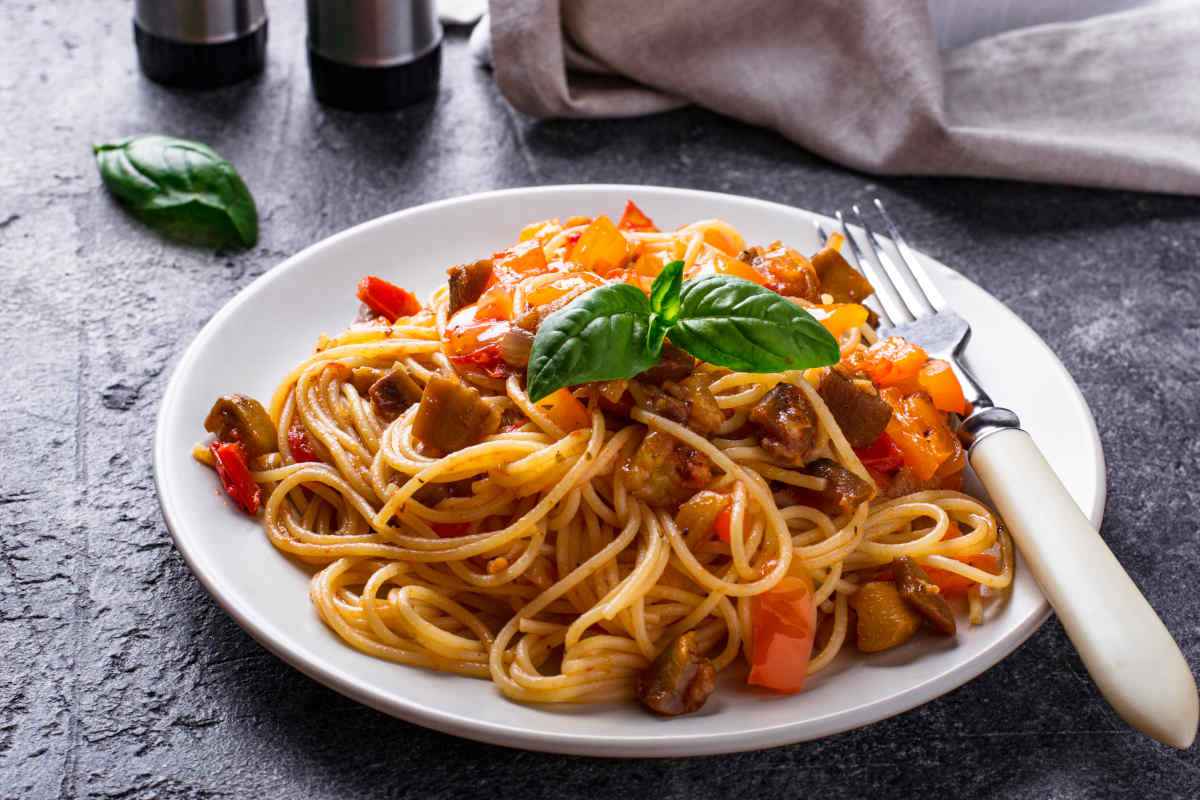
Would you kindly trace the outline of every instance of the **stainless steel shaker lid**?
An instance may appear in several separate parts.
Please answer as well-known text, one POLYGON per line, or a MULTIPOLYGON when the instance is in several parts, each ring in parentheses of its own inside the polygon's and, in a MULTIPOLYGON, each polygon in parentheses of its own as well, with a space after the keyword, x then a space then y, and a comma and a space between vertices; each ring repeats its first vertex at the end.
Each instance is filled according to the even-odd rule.
POLYGON ((432 0, 308 0, 308 41, 310 51, 325 59, 345 65, 365 67, 387 67, 410 63, 431 53, 441 42, 442 32, 432 0))
POLYGON ((263 0, 137 0, 135 8, 135 22, 144 32, 163 39, 192 44, 215 44, 231 41, 247 34, 262 26, 267 21, 263 0))

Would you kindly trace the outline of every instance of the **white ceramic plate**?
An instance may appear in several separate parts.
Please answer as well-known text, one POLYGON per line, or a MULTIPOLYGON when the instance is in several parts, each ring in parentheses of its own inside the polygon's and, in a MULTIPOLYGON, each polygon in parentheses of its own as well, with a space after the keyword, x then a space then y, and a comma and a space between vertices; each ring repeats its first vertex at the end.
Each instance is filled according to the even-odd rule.
MULTIPOLYGON (((224 498, 212 473, 192 460, 189 448, 204 435, 202 420, 216 395, 237 390, 267 400, 280 377, 309 353, 319 333, 341 331, 356 313, 355 282, 366 273, 380 274, 424 295, 444 279, 446 265, 472 260, 508 245, 527 221, 574 214, 618 213, 631 197, 664 228, 712 216, 730 221, 756 244, 781 238, 806 253, 818 247, 809 212, 773 203, 713 193, 637 186, 564 186, 501 191, 439 202, 389 215, 338 234, 299 253, 254 282, 217 313, 189 347, 172 375, 159 413, 155 446, 156 480, 166 521, 187 563, 218 602, 265 647, 311 677, 352 698, 409 721, 449 733, 509 746, 566 753, 630 757, 699 755, 764 748, 835 734, 908 710, 965 683, 1010 653, 1044 621, 1050 610, 1031 577, 1020 566, 1010 599, 991 606, 986 625, 961 629, 955 644, 921 636, 905 647, 869 658, 847 653, 800 694, 782 698, 748 690, 731 674, 699 714, 663 721, 632 704, 564 708, 520 705, 503 698, 491 683, 400 666, 366 656, 345 645, 321 623, 307 598, 308 573, 270 546, 258 523, 238 512, 224 498)), ((952 271, 926 258, 949 300, 973 323, 970 361, 993 396, 1016 411, 1078 503, 1098 527, 1105 493, 1103 457, 1093 418, 1070 375, 1037 335, 989 294, 952 271)))

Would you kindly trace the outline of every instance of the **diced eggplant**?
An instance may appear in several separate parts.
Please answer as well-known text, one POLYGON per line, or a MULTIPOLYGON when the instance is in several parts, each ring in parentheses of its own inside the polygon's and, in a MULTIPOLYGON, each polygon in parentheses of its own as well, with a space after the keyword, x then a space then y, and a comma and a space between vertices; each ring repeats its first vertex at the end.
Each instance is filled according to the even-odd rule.
POLYGON ((393 420, 415 403, 420 402, 423 394, 421 387, 416 383, 402 364, 395 364, 391 369, 369 387, 368 394, 374 411, 382 419, 389 421, 393 420))
POLYGON ((868 653, 879 652, 904 644, 916 634, 921 625, 922 617, 904 601, 897 586, 889 581, 873 581, 863 585, 851 597, 850 604, 857 613, 856 636, 858 650, 868 653))
POLYGON ((458 380, 437 375, 430 378, 423 391, 413 425, 413 435, 425 447, 441 453, 450 453, 477 443, 498 429, 501 415, 495 407, 485 402, 476 389, 465 385, 458 380))
POLYGON ((902 598, 930 622, 933 628, 943 635, 952 636, 956 631, 956 623, 953 613, 945 599, 940 594, 939 587, 931 581, 922 567, 912 557, 904 556, 897 559, 893 564, 896 584, 902 598))
POLYGON ((837 250, 826 247, 812 257, 811 262, 819 279, 821 294, 830 294, 834 303, 859 303, 875 292, 868 280, 845 260, 837 250))
POLYGON ((448 271, 449 303, 449 312, 453 314, 462 308, 477 302, 487 287, 493 275, 493 263, 489 258, 470 263, 453 266, 448 271))
POLYGON ((276 451, 278 447, 277 432, 275 426, 267 412, 257 400, 241 394, 230 394, 219 397, 212 407, 204 423, 205 429, 214 434, 221 442, 241 442, 247 456, 253 457, 276 451))
POLYGON ((710 484, 715 475, 715 468, 711 461, 701 453, 666 434, 658 431, 649 431, 630 461, 624 468, 625 482, 635 496, 652 506, 660 508, 676 508, 698 491, 710 484))
POLYGON ((855 474, 832 460, 823 458, 815 461, 806 466, 804 472, 815 477, 823 478, 826 482, 825 489, 820 492, 806 492, 806 495, 814 495, 816 500, 815 507, 832 517, 852 512, 862 503, 872 498, 875 491, 872 485, 855 474))
POLYGON ((874 443, 884 431, 893 414, 889 404, 878 395, 862 388, 836 370, 829 369, 823 376, 818 391, 852 447, 867 447, 874 443))
POLYGON ((673 641, 637 679, 637 695, 640 702, 647 708, 655 713, 666 716, 676 716, 696 711, 702 707, 715 688, 716 670, 710 660, 698 652, 694 632, 688 631, 673 641))
POLYGON ((816 416, 808 400, 799 389, 788 383, 779 383, 751 408, 749 419, 761 429, 760 441, 763 448, 777 461, 792 466, 803 466, 815 442, 817 430, 816 416))

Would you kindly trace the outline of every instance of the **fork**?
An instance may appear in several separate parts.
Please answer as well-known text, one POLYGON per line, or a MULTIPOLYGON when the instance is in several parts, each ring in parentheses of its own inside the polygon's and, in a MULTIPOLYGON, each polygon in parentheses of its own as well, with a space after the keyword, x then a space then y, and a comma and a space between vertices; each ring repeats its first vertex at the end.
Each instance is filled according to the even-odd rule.
MULTIPOLYGON (((969 323, 952 309, 879 200, 873 200, 891 242, 873 232, 856 205, 851 207, 866 247, 862 249, 840 210, 835 215, 854 261, 876 289, 881 336, 898 335, 923 347, 930 355, 950 363, 973 410, 961 423, 960 434, 967 444, 970 463, 990 495, 1024 559, 1105 699, 1130 725, 1163 743, 1185 750, 1195 739, 1200 702, 1192 672, 1170 633, 1059 480, 1013 411, 995 405, 965 364, 962 354, 971 334, 969 323)), ((823 243, 830 235, 819 221, 816 226, 823 243)))

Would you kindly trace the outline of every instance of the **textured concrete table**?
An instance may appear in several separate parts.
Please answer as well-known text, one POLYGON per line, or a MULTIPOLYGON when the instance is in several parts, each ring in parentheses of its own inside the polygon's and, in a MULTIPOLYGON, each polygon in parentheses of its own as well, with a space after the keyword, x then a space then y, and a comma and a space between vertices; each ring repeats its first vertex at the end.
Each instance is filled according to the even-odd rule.
POLYGON ((971 797, 1200 796, 1200 754, 1173 752, 1131 732, 1106 708, 1053 620, 1004 662, 964 687, 901 717, 819 742, 713 759, 616 762, 525 753, 454 739, 375 713, 311 681, 258 647, 204 592, 171 546, 152 483, 151 438, 155 412, 171 367, 199 327, 236 292, 287 256, 324 237, 385 212, 469 192, 520 185, 603 181, 677 185, 746 194, 827 211, 879 193, 905 222, 920 245, 986 287, 1037 329, 1070 368, 1095 412, 1108 459, 1109 499, 1103 534, 1179 640, 1194 669, 1200 666, 1200 549, 1196 522, 1200 457, 1196 338, 1200 288, 1200 204, 1195 200, 976 181, 872 178, 822 162, 773 135, 694 110, 631 121, 534 123, 514 113, 469 59, 462 34, 448 38, 443 88, 437 101, 391 116, 357 116, 324 110, 310 97, 299 3, 273 3, 269 67, 258 81, 217 93, 175 94, 142 80, 134 65, 127 4, 68 0, 0 3, 0 346, 6 370, 0 432, 0 797, 573 797, 971 797), (211 143, 239 166, 259 201, 263 238, 251 252, 210 252, 166 243, 130 220, 100 188, 89 143, 148 130, 191 136, 211 143))

